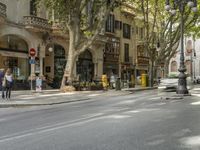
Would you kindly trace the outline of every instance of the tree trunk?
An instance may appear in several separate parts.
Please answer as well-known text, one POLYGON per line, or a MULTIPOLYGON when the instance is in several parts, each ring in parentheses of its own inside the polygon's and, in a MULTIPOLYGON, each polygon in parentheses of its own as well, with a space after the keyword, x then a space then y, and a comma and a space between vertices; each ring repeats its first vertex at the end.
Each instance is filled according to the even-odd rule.
POLYGON ((149 73, 149 87, 153 87, 154 73, 154 61, 150 60, 150 64, 149 73))
POLYGON ((68 84, 68 85, 72 85, 73 77, 74 77, 73 75, 74 65, 75 59, 73 50, 71 50, 69 49, 68 57, 66 65, 64 72, 63 79, 62 77, 61 90, 66 84, 66 80, 68 84))
POLYGON ((164 77, 167 78, 169 73, 169 60, 166 60, 165 64, 164 65, 164 77))
POLYGON ((75 49, 75 45, 76 39, 75 41, 77 34, 76 36, 76 32, 75 28, 71 27, 69 31, 70 42, 69 43, 69 48, 67 61, 65 67, 64 74, 62 80, 60 89, 62 89, 66 84, 66 80, 68 84, 68 85, 72 85, 73 77, 74 77, 73 74, 73 69, 75 64, 74 64, 76 56, 75 55, 76 50, 75 49))

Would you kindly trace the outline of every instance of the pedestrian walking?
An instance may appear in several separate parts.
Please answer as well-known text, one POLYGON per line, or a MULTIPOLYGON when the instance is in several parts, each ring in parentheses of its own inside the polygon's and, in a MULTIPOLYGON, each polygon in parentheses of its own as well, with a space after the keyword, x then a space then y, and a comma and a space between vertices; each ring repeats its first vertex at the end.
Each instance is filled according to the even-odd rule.
POLYGON ((0 89, 2 92, 2 98, 4 98, 4 90, 3 85, 2 85, 5 73, 5 69, 1 68, 3 69, 0 69, 0 89))
MULTIPOLYGON (((6 71, 5 76, 4 75, 2 86, 3 84, 3 88, 6 92, 6 99, 10 99, 11 93, 13 82, 13 77, 11 71, 11 70, 9 67, 6 71)), ((2 95, 3 93, 2 98, 5 98, 4 92, 3 91, 2 95)))
POLYGON ((115 87, 115 80, 116 82, 115 75, 113 73, 110 78, 110 85, 111 89, 114 89, 115 87))

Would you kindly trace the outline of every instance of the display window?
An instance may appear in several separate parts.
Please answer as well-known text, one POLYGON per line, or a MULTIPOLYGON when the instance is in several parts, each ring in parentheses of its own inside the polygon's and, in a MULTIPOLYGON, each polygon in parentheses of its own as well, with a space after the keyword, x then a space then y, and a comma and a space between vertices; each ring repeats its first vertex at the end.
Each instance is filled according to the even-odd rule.
POLYGON ((15 35, 5 35, 7 36, 0 37, 0 68, 5 68, 3 69, 11 68, 13 75, 14 79, 17 80, 27 80, 30 73, 29 71, 30 69, 28 61, 28 45, 26 42, 26 41, 15 35))

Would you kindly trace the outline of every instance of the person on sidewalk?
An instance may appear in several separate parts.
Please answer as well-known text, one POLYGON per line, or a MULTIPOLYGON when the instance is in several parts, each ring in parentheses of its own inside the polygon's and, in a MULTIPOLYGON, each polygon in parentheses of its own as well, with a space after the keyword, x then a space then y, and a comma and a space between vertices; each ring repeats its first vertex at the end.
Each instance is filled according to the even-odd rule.
POLYGON ((2 67, 2 69, 0 69, 0 89, 2 92, 2 98, 4 98, 4 88, 2 82, 3 84, 4 74, 5 76, 5 71, 2 67))
MULTIPOLYGON (((6 99, 10 99, 12 86, 13 84, 13 77, 11 71, 11 70, 9 67, 6 71, 3 81, 3 85, 2 83, 3 87, 3 89, 6 91, 6 99)), ((3 95, 2 96, 2 98, 5 98, 5 96, 3 95)), ((3 93, 1 94, 4 94, 4 91, 3 93)))
POLYGON ((111 89, 114 89, 115 87, 115 83, 116 81, 115 76, 112 72, 110 79, 110 85, 111 89))

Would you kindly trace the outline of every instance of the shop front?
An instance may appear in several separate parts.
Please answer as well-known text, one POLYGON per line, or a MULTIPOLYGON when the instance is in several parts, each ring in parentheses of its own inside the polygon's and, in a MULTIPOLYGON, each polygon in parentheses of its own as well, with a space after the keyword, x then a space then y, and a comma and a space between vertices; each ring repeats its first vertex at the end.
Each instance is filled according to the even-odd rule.
POLYGON ((93 80, 94 76, 94 64, 92 60, 92 55, 90 51, 88 50, 85 51, 79 55, 78 60, 76 66, 76 73, 79 79, 78 80, 82 82, 91 82, 93 80))
POLYGON ((103 51, 104 62, 103 63, 103 73, 107 75, 110 78, 111 75, 118 76, 119 78, 119 55, 120 43, 119 38, 113 37, 109 37, 107 40, 107 44, 106 42, 105 47, 103 51))
POLYGON ((67 60, 66 59, 65 50, 61 45, 57 44, 53 44, 52 47, 47 47, 46 51, 46 55, 44 63, 45 68, 44 70, 44 74, 48 85, 52 87, 53 88, 59 88, 61 84, 62 78, 63 76, 66 63, 67 60))
POLYGON ((27 89, 29 86, 28 82, 28 78, 30 74, 30 68, 28 56, 28 45, 26 42, 26 41, 15 35, 5 35, 7 36, 0 37, 0 68, 5 70, 9 68, 13 71, 12 72, 14 80, 14 89, 27 89))
POLYGON ((135 85, 135 70, 133 65, 131 64, 127 64, 123 63, 122 65, 121 63, 121 80, 125 88, 126 87, 134 87, 135 85))

